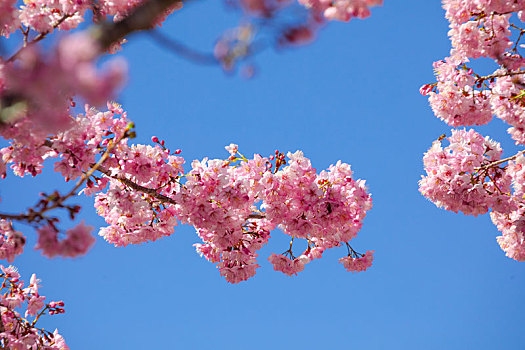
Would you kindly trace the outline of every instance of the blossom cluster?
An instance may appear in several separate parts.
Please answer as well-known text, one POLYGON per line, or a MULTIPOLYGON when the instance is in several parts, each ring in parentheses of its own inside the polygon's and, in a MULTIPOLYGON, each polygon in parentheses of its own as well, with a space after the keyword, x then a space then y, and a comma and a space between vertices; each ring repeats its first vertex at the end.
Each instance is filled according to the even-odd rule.
MULTIPOLYGON (((313 246, 298 258, 301 263, 292 262, 293 268, 286 270, 279 267, 273 254, 270 259, 275 269, 290 274, 302 271, 305 263, 321 256, 322 251, 348 241, 355 237, 367 212, 371 207, 371 199, 362 180, 354 180, 349 165, 339 163, 318 175, 302 152, 288 153, 290 165, 274 171, 270 159, 256 154, 251 160, 237 153, 237 145, 227 146, 231 156, 225 160, 220 159, 193 161, 189 172, 184 176, 182 166, 184 158, 172 155, 160 146, 133 145, 130 152, 124 155, 132 161, 109 162, 105 165, 110 173, 109 186, 106 191, 96 195, 95 203, 98 213, 104 217, 110 226, 101 229, 100 233, 108 242, 121 246, 155 240, 173 233, 173 227, 179 222, 194 226, 203 243, 196 244, 197 251, 209 261, 216 263, 221 274, 228 282, 236 283, 252 277, 259 266, 256 260, 258 251, 269 239, 271 230, 278 227, 293 238, 306 239, 313 246), (152 193, 145 188, 160 189, 152 193), (128 162, 134 166, 125 167, 128 162)), ((284 165, 284 154, 276 162, 284 165)), ((119 152, 127 146, 121 145, 119 152)))
MULTIPOLYGON (((278 227, 291 238, 307 240, 307 250, 296 259, 291 248, 284 253, 270 257, 275 269, 294 275, 310 261, 321 257, 324 250, 346 243, 356 236, 371 205, 371 199, 362 180, 355 180, 349 165, 340 162, 319 174, 302 152, 288 153, 288 166, 284 154, 277 152, 276 156, 246 158, 239 153, 236 145, 228 145, 229 158, 194 161, 186 175, 183 168, 185 160, 165 147, 164 142, 152 137, 153 145, 128 144, 131 127, 121 107, 110 102, 106 113, 87 106, 84 114, 73 116, 78 99, 97 106, 113 97, 126 78, 125 62, 115 60, 108 62, 104 70, 97 67, 97 59, 106 51, 114 53, 125 40, 126 33, 160 25, 169 14, 182 7, 182 1, 174 1, 166 8, 141 0, 112 1, 26 0, 21 4, 11 0, 0 0, 0 36, 21 38, 19 48, 8 57, 0 57, 0 135, 10 143, 0 150, 0 177, 4 178, 9 168, 16 176, 37 176, 42 172, 45 160, 54 159, 54 171, 77 184, 68 194, 42 194, 41 200, 26 212, 18 215, 0 214, 0 256, 10 261, 24 250, 25 238, 13 228, 12 220, 34 224, 38 236, 36 248, 46 256, 72 257, 85 254, 94 243, 90 227, 83 223, 61 232, 58 218, 50 214, 53 209, 65 210, 73 220, 81 208, 65 203, 79 192, 94 196, 96 210, 108 223, 98 233, 116 247, 152 241, 173 234, 175 225, 182 223, 193 225, 204 243, 195 245, 198 252, 217 265, 221 275, 234 284, 255 275, 259 249, 268 241, 271 231, 278 227), (87 17, 96 22, 109 21, 92 29, 62 36, 45 51, 38 43, 56 31, 75 30, 87 17), (147 23, 141 23, 141 10, 146 10, 147 23), (134 19, 131 24, 124 21, 132 15, 134 19)), ((307 14, 291 25, 283 25, 276 41, 279 45, 302 44, 310 41, 324 19, 347 21, 354 17, 363 18, 370 16, 370 7, 382 4, 382 0, 339 0, 335 1, 299 0, 307 9, 307 14)), ((217 43, 214 57, 227 69, 250 54, 256 35, 255 25, 249 24, 234 30, 217 43)), ((290 2, 279 0, 241 0, 240 5, 252 17, 277 18, 277 12, 289 6, 290 2)))
POLYGON ((474 215, 485 214, 490 208, 502 212, 506 212, 513 207, 509 195, 512 178, 504 171, 498 167, 490 167, 491 163, 498 161, 503 151, 499 144, 470 129, 469 131, 463 130, 452 130, 452 136, 447 139, 451 144, 443 149, 440 141, 435 141, 432 146, 425 155, 423 159, 427 175, 422 178, 419 184, 421 193, 428 198, 438 206, 454 212, 462 211, 466 215, 474 215))
POLYGON ((326 19, 331 20, 348 21, 353 18, 365 18, 371 16, 370 7, 375 6, 382 5, 383 0, 337 0, 333 1, 319 0, 297 0, 303 5, 323 15, 326 19))
MULTIPOLYGON (((183 166, 185 161, 178 150, 172 152, 156 137, 152 138, 153 145, 129 144, 127 115, 118 104, 108 103, 109 110, 103 113, 86 105, 85 113, 70 119, 70 128, 45 138, 32 123, 16 123, 10 126, 11 145, 0 150, 4 162, 19 176, 40 174, 45 159, 55 158, 54 170, 62 175, 67 181, 78 180, 86 183, 81 193, 95 196, 95 208, 108 224, 98 232, 109 243, 119 246, 148 242, 173 234, 175 225, 182 223, 194 226, 203 243, 196 244, 197 251, 218 267, 220 274, 230 282, 236 283, 252 277, 257 267, 257 252, 268 241, 271 231, 277 227, 294 239, 305 239, 308 249, 296 259, 291 248, 283 254, 270 257, 275 269, 292 275, 304 269, 305 264, 322 256, 323 251, 347 242, 356 236, 372 203, 363 180, 354 180, 350 165, 338 162, 319 174, 302 152, 288 153, 288 160, 281 152, 266 158, 256 154, 250 160, 239 153, 237 145, 232 144, 226 148, 230 156, 226 159, 205 159, 191 162, 191 170, 185 174, 183 166)), ((45 215, 49 210, 56 207, 65 208, 74 218, 79 209, 76 205, 67 207, 63 202, 68 197, 55 193, 46 196, 39 202, 35 210, 22 217, 39 225, 37 247, 47 257, 60 256, 70 257, 85 254, 94 242, 90 228, 82 223, 66 232, 63 239, 57 227, 58 218, 45 215)), ((8 221, 4 220, 6 242, 5 247, 6 256, 13 256, 21 251, 23 244, 15 249, 12 241, 18 237, 8 221)))
POLYGON ((69 126, 69 111, 73 96, 81 97, 90 103, 98 105, 115 95, 117 89, 121 86, 125 79, 126 69, 125 63, 119 59, 108 63, 105 71, 99 72, 95 65, 95 61, 99 53, 98 43, 84 32, 64 37, 53 52, 45 54, 34 45, 21 50, 16 60, 12 61, 3 61, 0 57, 0 98, 14 101, 9 105, 4 106, 2 121, 12 123, 36 123, 43 134, 53 133, 69 126))
MULTIPOLYGON (((425 85, 420 90, 423 95, 427 95, 434 114, 449 125, 455 127, 488 124, 494 115, 509 124, 508 132, 517 145, 525 145, 525 59, 521 53, 525 18, 525 0, 506 1, 502 0, 442 0, 450 26, 449 36, 452 46, 449 58, 433 63, 438 82, 425 85), (479 58, 488 58, 496 63, 497 69, 484 75, 476 73, 469 65, 471 61, 479 58)), ((426 175, 419 182, 420 192, 438 206, 445 209, 470 215, 484 214, 491 210, 492 221, 502 233, 497 242, 510 258, 521 261, 525 261, 525 234, 522 217, 524 212, 525 201, 523 194, 522 152, 508 158, 500 159, 503 152, 499 144, 471 130, 453 130, 447 147, 442 148, 440 140, 436 140, 424 157, 426 175)))
POLYGON ((33 274, 30 280, 30 284, 24 289, 24 282, 20 279, 20 275, 15 267, 11 266, 5 267, 0 264, 2 284, 0 290, 2 294, 0 301, 0 347, 7 349, 38 349, 61 350, 68 350, 69 348, 66 344, 64 339, 57 331, 51 332, 38 328, 35 326, 40 317, 46 314, 52 315, 64 313, 64 302, 60 301, 52 301, 46 304, 45 301, 46 297, 39 294, 40 280, 33 274), (17 309, 26 309, 22 316, 17 309))
POLYGON ((491 211, 491 217, 492 221, 502 233, 497 239, 500 246, 505 251, 507 256, 518 261, 525 261, 525 205, 524 201, 525 189, 525 158, 522 151, 515 158, 507 164, 506 171, 512 179, 513 191, 512 198, 517 204, 517 208, 509 212, 505 212, 491 211))
POLYGON ((349 271, 355 272, 364 271, 372 265, 374 251, 367 251, 363 256, 357 257, 352 257, 350 256, 342 258, 339 261, 343 264, 345 268, 349 271))
POLYGON ((434 63, 438 83, 425 85, 420 91, 427 96, 435 115, 453 127, 459 126, 480 125, 488 123, 494 114, 514 127, 509 131, 518 144, 525 142, 525 137, 522 132, 525 125, 525 121, 522 117, 523 103, 520 93, 523 88, 523 71, 525 60, 519 51, 519 42, 510 41, 514 31, 522 31, 518 25, 524 21, 525 1, 521 0, 510 1, 444 0, 443 5, 446 11, 446 17, 450 22, 449 34, 452 45, 450 56, 434 63), (500 67, 490 74, 484 76, 477 74, 466 65, 471 61, 483 57, 495 60, 500 67))
POLYGON ((51 258, 56 256, 69 257, 74 257, 86 254, 87 252, 95 242, 95 238, 91 235, 92 227, 86 226, 83 222, 66 231, 66 238, 61 240, 58 239, 59 232, 55 226, 51 224, 43 226, 37 230, 38 234, 38 241, 35 249, 42 250, 43 255, 51 258))
POLYGON ((12 224, 8 221, 4 219, 0 219, 0 259, 4 259, 11 263, 13 262, 15 257, 23 252, 23 250, 25 243, 25 238, 21 232, 14 230, 12 224))
MULTIPOLYGON (((101 112, 86 106, 86 112, 69 121, 70 128, 53 135, 47 135, 35 124, 23 119, 0 130, 0 134, 10 141, 10 145, 0 149, 2 161, 9 165, 15 175, 22 176, 28 174, 35 176, 41 173, 44 160, 55 158, 54 170, 64 177, 66 181, 75 180, 82 177, 104 153, 108 152, 109 148, 114 152, 118 152, 116 141, 124 138, 129 127, 129 122, 121 107, 110 103, 106 112, 101 112)), ((61 197, 57 192, 43 197, 33 211, 21 216, 21 220, 38 223, 39 227, 37 231, 38 237, 37 249, 41 249, 43 254, 50 257, 57 256, 72 257, 85 254, 93 244, 95 240, 91 234, 92 228, 81 223, 65 232, 65 238, 59 240, 60 232, 56 225, 58 218, 45 216, 46 211, 59 207, 67 210, 73 219, 80 209, 78 206, 63 205, 61 197)), ((0 226, 3 242, 0 251, 4 257, 10 261, 22 251, 25 240, 19 232, 14 231, 10 222, 2 219, 0 226)), ((90 180, 85 191, 89 192, 95 184, 90 180)))

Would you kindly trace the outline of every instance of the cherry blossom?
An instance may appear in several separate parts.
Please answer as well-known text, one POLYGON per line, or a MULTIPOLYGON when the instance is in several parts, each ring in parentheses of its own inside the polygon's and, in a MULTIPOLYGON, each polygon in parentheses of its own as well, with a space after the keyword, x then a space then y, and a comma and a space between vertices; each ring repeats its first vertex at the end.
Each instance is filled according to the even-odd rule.
POLYGON ((0 265, 1 272, 0 277, 2 280, 0 303, 0 323, 2 326, 2 331, 0 334, 0 344, 3 348, 16 349, 43 348, 51 350, 68 350, 69 348, 66 344, 64 338, 59 334, 57 330, 50 332, 36 326, 37 321, 46 314, 52 315, 64 313, 64 301, 52 301, 46 304, 46 297, 39 294, 39 281, 33 273, 29 286, 24 289, 24 282, 20 279, 20 275, 14 266, 5 267, 0 265), (25 309, 23 318, 17 309, 25 309))
POLYGON ((25 238, 22 233, 14 230, 12 226, 12 223, 4 219, 0 219, 0 259, 4 259, 9 262, 13 262, 15 257, 23 252, 23 250, 25 243, 25 238))
MULTIPOLYGON (((434 63, 437 83, 424 85, 420 91, 423 95, 427 95, 434 114, 452 127, 488 124, 494 115, 509 124, 508 132, 518 145, 525 145, 525 113, 524 74, 525 60, 521 53, 525 4, 523 0, 506 1, 478 0, 442 0, 450 26, 449 36, 452 46, 449 57, 434 63), (470 67, 471 62, 480 58, 490 58, 496 63, 497 69, 484 75, 477 73, 470 67)), ((491 210, 490 217, 502 235, 496 239, 509 258, 521 261, 525 260, 525 240, 522 221, 525 205, 523 186, 523 150, 510 157, 501 159, 503 152, 499 144, 473 130, 452 130, 452 135, 448 138, 450 145, 443 148, 440 139, 435 142, 423 158, 426 174, 419 183, 421 193, 437 205, 445 209, 470 215, 484 214, 491 210)))
POLYGON ((364 255, 356 258, 349 256, 339 259, 339 262, 343 264, 344 268, 349 272, 357 272, 366 271, 372 264, 374 251, 367 251, 364 255))

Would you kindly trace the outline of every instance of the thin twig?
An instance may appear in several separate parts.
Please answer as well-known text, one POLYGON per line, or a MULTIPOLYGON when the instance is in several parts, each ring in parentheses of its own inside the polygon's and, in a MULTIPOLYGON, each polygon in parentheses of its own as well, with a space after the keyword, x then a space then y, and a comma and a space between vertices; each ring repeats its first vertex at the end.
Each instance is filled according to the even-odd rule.
POLYGON ((511 76, 525 74, 525 70, 519 70, 521 71, 502 73, 497 73, 490 75, 478 77, 476 80, 476 83, 482 81, 500 77, 511 76))
MULTIPOLYGON (((101 166, 96 169, 108 177, 119 181, 130 188, 142 193, 146 194, 158 200, 163 203, 167 203, 175 205, 178 204, 175 200, 165 195, 158 193, 156 189, 149 188, 138 184, 129 179, 116 175, 112 175, 110 170, 101 166)), ((246 218, 251 219, 262 219, 266 217, 264 214, 258 213, 253 213, 246 218)))
POLYGON ((483 169, 487 169, 493 167, 511 160, 513 160, 519 156, 520 155, 525 153, 525 150, 521 150, 523 151, 520 151, 516 154, 510 157, 509 157, 496 161, 493 162, 480 167, 477 169, 475 170, 478 171, 483 169))
POLYGON ((32 45, 42 40, 43 39, 67 19, 73 16, 73 14, 65 14, 53 25, 53 29, 39 34, 30 42, 27 41, 28 37, 29 29, 28 27, 26 32, 22 31, 24 35, 24 44, 22 48, 21 48, 7 60, 7 62, 11 62, 17 58, 25 47, 32 45))
POLYGON ((154 189, 148 188, 140 185, 126 178, 111 174, 111 171, 101 166, 99 166, 97 170, 101 172, 108 177, 112 178, 119 181, 125 185, 139 192, 141 192, 151 196, 151 197, 155 198, 164 203, 177 204, 177 202, 171 198, 166 196, 159 193, 154 189))
POLYGON ((172 51, 179 56, 188 60, 194 63, 208 65, 216 65, 220 63, 213 54, 205 53, 200 52, 189 47, 181 43, 174 39, 170 38, 164 34, 157 30, 153 30, 148 33, 157 43, 162 45, 172 51))
POLYGON ((13 220, 30 222, 34 221, 38 217, 42 218, 44 213, 59 207, 68 199, 77 193, 78 190, 82 185, 95 171, 99 170, 99 168, 108 158, 110 154, 122 139, 128 137, 128 133, 126 132, 116 140, 111 141, 106 150, 102 155, 98 162, 91 167, 77 182, 75 186, 64 196, 59 196, 54 202, 51 206, 47 206, 36 212, 31 210, 26 214, 8 214, 0 213, 0 218, 13 220))

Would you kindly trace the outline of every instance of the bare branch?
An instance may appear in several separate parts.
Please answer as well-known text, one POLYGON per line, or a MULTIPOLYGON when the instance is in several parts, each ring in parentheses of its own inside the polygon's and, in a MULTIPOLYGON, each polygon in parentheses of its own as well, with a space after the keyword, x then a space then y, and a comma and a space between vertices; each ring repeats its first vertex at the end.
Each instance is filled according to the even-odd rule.
POLYGON ((181 57, 187 59, 192 62, 199 64, 208 65, 215 65, 219 64, 219 62, 214 55, 207 53, 203 53, 195 50, 173 39, 168 37, 159 31, 157 30, 153 30, 148 33, 157 43, 162 45, 176 54, 181 57))

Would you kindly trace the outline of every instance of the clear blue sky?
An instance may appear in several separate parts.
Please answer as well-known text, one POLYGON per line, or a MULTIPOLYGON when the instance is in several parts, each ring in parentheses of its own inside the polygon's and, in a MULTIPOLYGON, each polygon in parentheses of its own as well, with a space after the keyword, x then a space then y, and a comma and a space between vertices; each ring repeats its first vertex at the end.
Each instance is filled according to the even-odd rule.
MULTIPOLYGON (((242 153, 270 155, 276 149, 287 152, 301 149, 319 171, 340 160, 351 164, 356 176, 367 180, 375 204, 353 246, 360 251, 376 250, 374 265, 367 273, 348 274, 337 260, 346 253, 344 248, 332 249, 320 260, 307 265, 306 270, 293 279, 273 270, 266 257, 285 250, 289 238, 275 230, 269 243, 260 253, 258 273, 252 280, 236 285, 227 284, 214 265, 199 257, 191 245, 200 241, 191 226, 178 226, 173 236, 150 244, 116 249, 99 238, 90 254, 78 259, 48 259, 33 251, 35 238, 30 228, 18 226, 29 238, 26 252, 15 261, 26 280, 34 271, 43 281, 42 294, 66 302, 66 314, 47 318, 42 324, 51 329, 57 327, 73 350, 96 349, 387 349, 525 349, 525 334, 522 323, 525 310, 525 264, 508 259, 496 243, 497 230, 487 215, 475 218, 440 210, 420 195, 416 184, 423 172, 422 155, 438 136, 451 130, 434 116, 426 99, 417 92, 422 83, 433 82, 432 62, 449 54, 448 28, 439 1, 385 0, 385 6, 373 9, 372 17, 347 23, 329 23, 313 44, 296 50, 266 51, 255 58, 259 73, 252 81, 224 74, 219 68, 196 66, 159 47, 144 34, 132 37, 122 53, 130 62, 130 80, 119 100, 137 125, 138 142, 147 143, 153 134, 167 141, 171 149, 181 148, 187 160, 228 156, 223 146, 237 142, 242 153)), ((161 27, 164 32, 201 50, 210 49, 218 33, 237 24, 237 14, 224 11, 221 1, 204 1, 189 4, 161 27)), ((71 188, 51 172, 37 181, 10 177, 0 183, 0 211, 16 212, 35 202, 39 191, 71 188)), ((516 150, 499 120, 479 129, 502 143, 508 155, 516 150)), ((93 208, 93 198, 79 198, 86 222, 97 228, 105 224, 93 208)))

